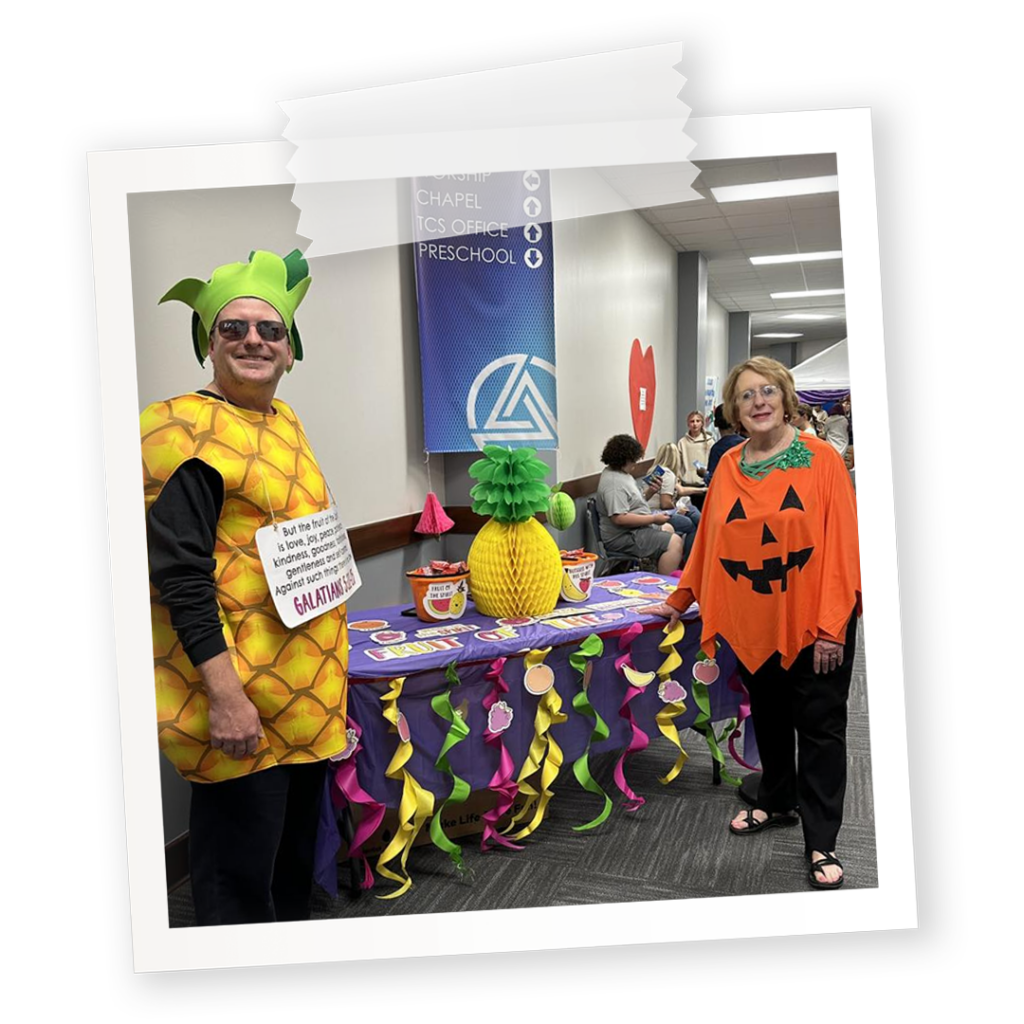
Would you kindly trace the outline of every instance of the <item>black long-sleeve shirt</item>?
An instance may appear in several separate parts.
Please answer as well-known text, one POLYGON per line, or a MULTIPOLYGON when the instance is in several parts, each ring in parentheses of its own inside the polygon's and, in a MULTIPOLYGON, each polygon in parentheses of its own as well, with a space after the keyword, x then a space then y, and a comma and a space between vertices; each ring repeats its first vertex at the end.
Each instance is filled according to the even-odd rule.
POLYGON ((183 463, 166 483, 147 514, 147 538, 151 581, 170 614, 172 625, 192 665, 198 665, 227 649, 222 632, 214 580, 216 565, 214 554, 217 526, 224 500, 224 483, 219 473, 200 459, 190 459, 183 463))

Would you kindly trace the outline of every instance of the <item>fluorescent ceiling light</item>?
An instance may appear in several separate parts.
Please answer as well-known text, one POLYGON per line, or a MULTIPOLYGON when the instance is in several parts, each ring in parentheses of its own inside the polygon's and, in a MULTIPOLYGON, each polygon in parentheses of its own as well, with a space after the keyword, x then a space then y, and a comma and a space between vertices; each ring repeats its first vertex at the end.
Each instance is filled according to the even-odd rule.
POLYGON ((842 251, 828 251, 813 253, 799 253, 749 257, 750 262, 755 265, 782 264, 842 259, 842 251))
POLYGON ((770 293, 771 299, 786 299, 819 297, 837 295, 841 295, 845 293, 845 288, 840 288, 836 289, 825 289, 800 291, 780 292, 770 293))
POLYGON ((725 186, 709 189, 718 203, 767 199, 838 191, 838 175, 827 176, 762 182, 730 186, 725 186))
POLYGON ((798 338, 804 336, 800 333, 763 333, 754 335, 754 337, 759 338, 784 339, 798 338))
POLYGON ((834 314, 791 313, 781 316, 780 319, 791 319, 805 321, 817 321, 836 318, 834 314))

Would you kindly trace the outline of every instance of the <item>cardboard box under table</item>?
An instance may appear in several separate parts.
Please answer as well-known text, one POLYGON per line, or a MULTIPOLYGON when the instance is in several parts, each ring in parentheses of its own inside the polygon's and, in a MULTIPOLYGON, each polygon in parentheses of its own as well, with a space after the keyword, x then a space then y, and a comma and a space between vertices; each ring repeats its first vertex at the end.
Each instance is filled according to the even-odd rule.
MULTIPOLYGON (((746 717, 745 695, 738 685, 735 656, 723 642, 711 664, 699 652, 701 623, 695 609, 683 617, 684 635, 674 646, 681 662, 666 673, 665 619, 638 613, 636 608, 663 600, 676 581, 643 572, 595 580, 589 602, 559 605, 548 617, 514 624, 479 615, 471 601, 460 619, 432 624, 408 616, 400 606, 350 614, 350 656, 349 725, 360 737, 352 753, 334 766, 339 775, 329 778, 334 808, 325 805, 317 851, 317 880, 329 893, 337 892, 336 858, 352 839, 352 821, 363 854, 375 853, 392 840, 404 789, 411 804, 410 777, 419 793, 433 796, 432 818, 454 791, 456 777, 473 792, 463 803, 446 805, 438 821, 448 839, 484 830, 487 813, 516 799, 503 821, 525 804, 524 794, 542 791, 542 771, 519 778, 532 750, 534 769, 550 753, 549 740, 561 754, 562 767, 548 786, 578 786, 572 764, 585 753, 633 753, 653 743, 664 749, 666 773, 680 753, 659 728, 659 714, 680 732, 695 726, 714 740, 713 724, 746 717), (553 670, 554 686, 547 695, 529 691, 523 681, 528 669, 538 662, 553 670), (579 697, 585 683, 588 703, 608 727, 607 739, 595 739, 595 720, 579 697), (359 823, 371 815, 381 819, 373 837, 359 836, 359 823), (469 733, 453 744, 453 712, 463 719, 469 733), (404 739, 405 763, 396 769, 392 762, 404 739), (333 809, 348 810, 341 820, 346 846, 333 809), (635 685, 660 670, 647 685, 635 685), (446 761, 438 761, 447 740, 446 761)), ((630 789, 628 755, 617 773, 626 785, 604 789, 617 804, 635 808, 643 797, 630 789)), ((757 763, 751 731, 745 728, 744 763, 757 763)), ((713 748, 716 783, 727 742, 713 748)), ((431 841, 427 824, 421 812, 417 842, 431 841)), ((512 829, 513 834, 535 818, 535 807, 512 829)), ((599 792, 594 798, 595 816, 604 804, 599 792)))

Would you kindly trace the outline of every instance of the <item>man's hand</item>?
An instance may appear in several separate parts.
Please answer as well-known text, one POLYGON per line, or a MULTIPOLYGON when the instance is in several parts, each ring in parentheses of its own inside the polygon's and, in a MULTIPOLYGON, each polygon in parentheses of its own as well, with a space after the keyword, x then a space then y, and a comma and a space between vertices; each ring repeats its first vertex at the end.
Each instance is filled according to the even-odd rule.
POLYGON ((669 522, 670 518, 670 514, 664 512, 652 513, 652 523, 660 526, 669 522))
POLYGON ((220 749, 229 757, 240 760, 254 755, 264 734, 261 726, 259 712, 243 692, 239 691, 238 695, 217 700, 210 698, 209 711, 210 744, 215 749, 220 749))
POLYGON ((253 756, 264 736, 258 710, 246 695, 228 653, 225 651, 197 666, 209 704, 209 721, 210 743, 213 748, 222 750, 225 755, 237 760, 253 756))

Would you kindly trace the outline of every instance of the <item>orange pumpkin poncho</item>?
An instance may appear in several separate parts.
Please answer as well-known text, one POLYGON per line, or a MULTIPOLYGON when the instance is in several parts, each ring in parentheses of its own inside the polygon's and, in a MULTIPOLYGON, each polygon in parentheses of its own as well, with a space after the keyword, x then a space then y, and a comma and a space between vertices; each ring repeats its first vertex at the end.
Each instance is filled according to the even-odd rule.
POLYGON ((782 654, 782 667, 788 670, 800 651, 820 638, 842 643, 853 608, 860 610, 861 589, 855 496, 849 474, 841 458, 830 445, 806 434, 799 438, 811 452, 810 467, 775 469, 759 481, 743 475, 739 467, 744 444, 734 447, 721 458, 707 496, 696 540, 676 591, 667 600, 679 612, 698 600, 703 623, 702 648, 713 657, 716 634, 726 641, 749 672, 755 672, 776 650, 782 654))

